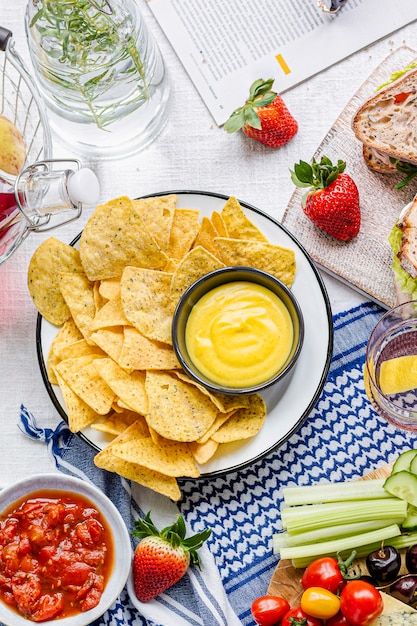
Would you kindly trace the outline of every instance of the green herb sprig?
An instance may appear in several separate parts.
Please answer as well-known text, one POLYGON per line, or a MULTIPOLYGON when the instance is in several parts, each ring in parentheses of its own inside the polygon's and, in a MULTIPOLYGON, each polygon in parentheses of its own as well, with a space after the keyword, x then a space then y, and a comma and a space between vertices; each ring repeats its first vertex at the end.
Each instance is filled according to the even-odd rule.
POLYGON ((100 106, 98 99, 113 87, 115 80, 137 83, 137 89, 129 100, 129 105, 149 99, 149 88, 142 61, 139 54, 135 37, 132 33, 133 23, 130 15, 124 12, 120 15, 113 11, 109 12, 107 3, 103 0, 96 0, 93 4, 88 0, 34 0, 35 12, 29 26, 43 50, 44 59, 50 58, 53 62, 51 65, 43 59, 42 70, 46 78, 68 92, 61 98, 55 96, 56 101, 67 108, 69 102, 77 100, 77 92, 86 103, 91 115, 98 127, 103 128, 109 123, 119 104, 100 106), (116 61, 120 68, 125 61, 124 69, 116 71, 116 61), (118 54, 115 61, 113 57, 116 50, 118 54))

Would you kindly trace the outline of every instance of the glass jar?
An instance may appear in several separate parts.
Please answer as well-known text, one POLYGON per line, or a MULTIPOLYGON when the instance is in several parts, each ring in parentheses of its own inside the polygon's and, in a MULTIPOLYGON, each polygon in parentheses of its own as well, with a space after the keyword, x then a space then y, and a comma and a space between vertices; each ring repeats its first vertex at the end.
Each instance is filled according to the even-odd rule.
POLYGON ((168 119, 169 86, 162 56, 144 21, 135 0, 29 0, 26 13, 26 33, 36 80, 45 102, 51 127, 60 142, 86 155, 113 158, 139 151, 155 139, 168 119))
POLYGON ((100 191, 98 179, 91 169, 83 167, 78 159, 51 159, 34 163, 25 168, 16 177, 0 171, 0 264, 6 261, 17 249, 31 233, 40 233, 51 230, 78 219, 84 207, 94 206, 98 200, 100 191))

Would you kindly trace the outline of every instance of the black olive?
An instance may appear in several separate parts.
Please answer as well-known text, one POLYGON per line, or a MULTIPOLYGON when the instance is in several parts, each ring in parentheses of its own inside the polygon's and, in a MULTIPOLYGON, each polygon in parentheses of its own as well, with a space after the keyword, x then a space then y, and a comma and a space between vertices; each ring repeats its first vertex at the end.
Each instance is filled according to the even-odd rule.
POLYGON ((401 556, 397 549, 392 546, 386 546, 384 545, 367 556, 366 561, 367 568, 370 576, 380 583, 388 583, 395 580, 401 568, 401 556))
POLYGON ((410 573, 417 573, 417 545, 412 545, 414 546, 409 547, 406 553, 405 560, 406 565, 407 569, 410 573))
POLYGON ((376 587, 378 586, 378 581, 375 580, 375 579, 368 575, 361 575, 360 578, 360 580, 367 582, 372 585, 376 587))
POLYGON ((407 575, 400 578, 396 581, 390 586, 390 594, 399 600, 407 604, 414 604, 417 600, 417 576, 413 575, 407 575))

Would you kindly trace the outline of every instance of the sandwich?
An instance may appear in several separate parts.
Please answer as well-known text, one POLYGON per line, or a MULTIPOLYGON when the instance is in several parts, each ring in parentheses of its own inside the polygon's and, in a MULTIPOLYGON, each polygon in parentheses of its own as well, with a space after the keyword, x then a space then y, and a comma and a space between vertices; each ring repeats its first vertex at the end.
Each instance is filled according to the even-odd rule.
POLYGON ((394 280, 397 302, 399 304, 411 300, 417 300, 417 195, 411 203, 404 208, 390 233, 388 240, 393 252, 392 268, 394 275, 394 280))
POLYGON ((405 70, 395 73, 389 81, 360 107, 355 114, 352 121, 352 129, 357 139, 362 142, 363 156, 368 167, 381 173, 402 173, 406 176, 396 187, 402 189, 417 173, 417 67, 413 64, 405 70))

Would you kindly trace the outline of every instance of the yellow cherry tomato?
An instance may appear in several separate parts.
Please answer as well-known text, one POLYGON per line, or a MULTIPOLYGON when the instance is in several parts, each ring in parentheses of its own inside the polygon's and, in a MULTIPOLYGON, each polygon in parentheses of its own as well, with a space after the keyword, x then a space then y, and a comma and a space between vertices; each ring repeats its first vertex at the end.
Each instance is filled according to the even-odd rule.
POLYGON ((319 587, 310 587, 303 592, 300 603, 304 612, 313 617, 324 619, 328 619, 337 614, 340 608, 340 602, 339 597, 326 589, 319 587))

